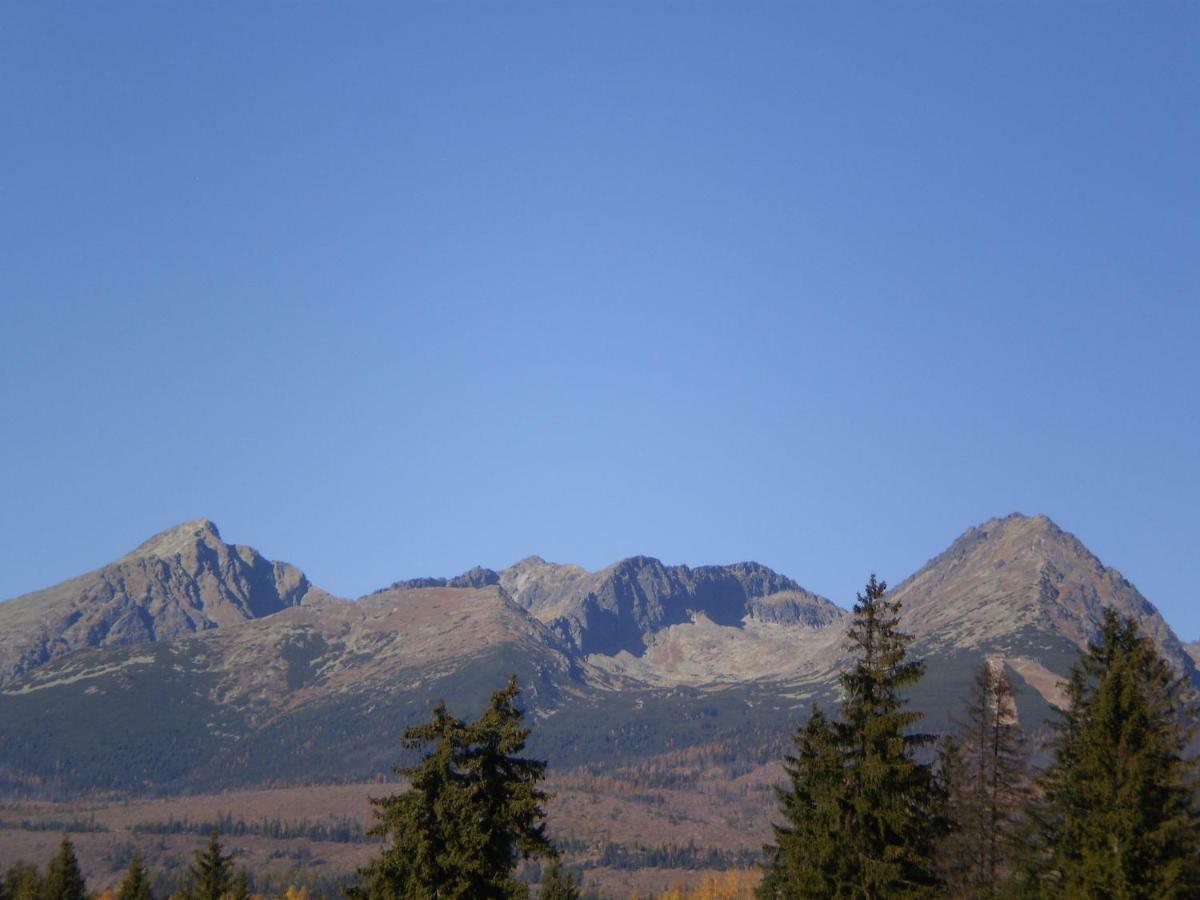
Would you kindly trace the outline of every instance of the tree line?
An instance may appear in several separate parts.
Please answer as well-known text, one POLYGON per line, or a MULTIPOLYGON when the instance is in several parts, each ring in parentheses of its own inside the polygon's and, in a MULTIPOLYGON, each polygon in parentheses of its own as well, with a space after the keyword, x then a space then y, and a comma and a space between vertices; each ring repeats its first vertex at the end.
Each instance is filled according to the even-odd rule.
POLYGON ((370 841, 359 820, 343 816, 333 821, 287 820, 278 817, 251 821, 234 817, 230 811, 219 814, 215 822, 171 818, 166 821, 135 823, 130 830, 135 834, 171 835, 176 834, 208 834, 215 828, 219 833, 228 837, 254 836, 275 839, 304 838, 315 842, 361 843, 370 841))
MULTIPOLYGON (((836 712, 814 707, 784 759, 786 782, 777 791, 779 817, 755 894, 761 900, 804 898, 1187 898, 1200 896, 1200 817, 1196 760, 1188 754, 1197 712, 1190 687, 1162 657, 1134 621, 1106 611, 1099 635, 1072 668, 1045 768, 1034 773, 1004 665, 984 662, 966 695, 954 736, 941 738, 918 731, 921 714, 908 706, 905 693, 924 676, 924 663, 909 656, 910 637, 899 630, 900 607, 872 575, 854 607, 847 641, 854 661, 840 677, 842 698, 836 712)), ((577 879, 564 868, 545 825, 545 762, 522 755, 528 738, 515 675, 474 722, 456 718, 439 702, 428 722, 405 728, 402 747, 424 753, 417 763, 395 769, 409 785, 403 792, 373 800, 376 823, 366 834, 384 845, 345 890, 347 900, 506 900, 531 896, 529 881, 518 877, 519 865, 535 873, 542 900, 581 897, 577 879)), ((84 900, 88 895, 70 840, 66 836, 43 876, 34 866, 14 865, 0 882, 0 900, 84 900)), ((215 827, 173 900, 249 900, 250 886, 246 870, 235 871, 215 827)), ((113 900, 154 900, 143 860, 136 854, 113 900)), ((663 859, 695 856, 673 848, 663 859)))
MULTIPOLYGON (((0 900, 92 900, 93 895, 89 893, 72 842, 64 835, 58 851, 48 863, 43 875, 35 865, 19 863, 9 868, 0 882, 0 900)), ((235 871, 231 864, 231 856, 224 853, 218 834, 214 828, 206 848, 197 852, 185 886, 172 895, 173 900, 250 900, 249 875, 244 869, 235 871)), ((151 877, 140 853, 135 853, 117 890, 109 893, 110 900, 154 900, 151 877)))

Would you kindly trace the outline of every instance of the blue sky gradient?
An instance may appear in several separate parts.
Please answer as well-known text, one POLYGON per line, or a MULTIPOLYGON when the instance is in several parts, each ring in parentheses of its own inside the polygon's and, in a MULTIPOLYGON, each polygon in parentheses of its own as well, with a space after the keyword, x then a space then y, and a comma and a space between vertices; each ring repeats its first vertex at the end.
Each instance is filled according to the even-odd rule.
POLYGON ((1014 511, 1046 513, 1131 579, 1187 638, 1200 637, 1200 604, 1191 581, 1200 541, 1200 166, 1200 4, 637 4, 8 4, 0 13, 0 268, 2 281, 0 597, 30 591, 107 562, 172 522, 207 515, 233 540, 296 563, 332 592, 354 596, 403 577, 502 566, 530 553, 596 567, 637 552, 691 564, 759 559, 846 606, 871 570, 899 582, 971 524, 1014 511))

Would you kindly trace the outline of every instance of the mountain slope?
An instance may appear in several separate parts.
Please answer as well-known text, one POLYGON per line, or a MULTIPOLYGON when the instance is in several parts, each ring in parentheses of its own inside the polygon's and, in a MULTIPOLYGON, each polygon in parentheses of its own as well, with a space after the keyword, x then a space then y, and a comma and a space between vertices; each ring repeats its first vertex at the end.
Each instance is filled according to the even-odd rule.
POLYGON ((1097 634, 1105 607, 1137 620, 1143 629, 1182 670, 1191 656, 1156 609, 1118 570, 1107 567, 1073 535, 1061 529, 1047 517, 1015 514, 968 529, 946 550, 892 590, 892 596, 904 603, 904 625, 929 648, 982 646, 998 639, 1032 631, 1056 634, 1081 649, 1097 634))
POLYGON ((1044 516, 1009 515, 968 529, 946 550, 890 591, 903 605, 902 626, 915 637, 913 651, 937 661, 954 654, 973 653, 1000 657, 1048 703, 1063 703, 1061 684, 1076 656, 1098 632, 1105 607, 1136 620, 1180 673, 1200 684, 1194 660, 1153 605, 1117 570, 1107 567, 1075 537, 1044 516))
POLYGON ((490 692, 514 671, 520 676, 527 701, 548 710, 582 683, 578 668, 549 631, 495 588, 393 590, 357 603, 326 597, 232 628, 221 628, 159 643, 87 650, 56 660, 0 690, 0 782, 13 786, 28 781, 68 788, 180 788, 292 778, 366 776, 386 772, 395 759, 403 726, 425 716, 438 696, 453 698, 457 709, 481 706, 490 692))
POLYGON ((154 642, 258 618, 324 595, 310 584, 302 571, 288 564, 267 560, 251 547, 225 544, 213 522, 201 518, 163 531, 117 561, 92 572, 0 604, 0 685, 53 660, 83 648, 154 642))
MULTIPOLYGON (((780 574, 754 563, 688 568, 637 556, 593 573, 531 557, 499 572, 479 568, 453 579, 422 579, 351 602, 306 589, 303 604, 277 608, 291 595, 279 590, 264 606, 214 593, 210 612, 240 623, 237 627, 198 627, 170 641, 89 649, 63 655, 0 687, 0 782, 14 789, 25 784, 180 790, 282 780, 369 777, 389 770, 403 725, 427 716, 430 703, 443 696, 457 715, 471 714, 510 673, 518 673, 536 724, 532 748, 557 766, 639 764, 655 754, 716 746, 731 767, 775 759, 814 701, 835 704, 849 616, 780 574)), ((1035 732, 1061 698, 1059 685, 1108 606, 1137 619, 1179 669, 1196 680, 1195 664, 1153 606, 1122 576, 1045 518, 1014 515, 972 528, 891 592, 928 672, 911 697, 930 731, 946 727, 974 670, 984 657, 1003 662, 1015 678, 1020 718, 1035 732)), ((163 535, 109 569, 203 571, 196 583, 243 584, 220 573, 238 570, 242 548, 211 547, 206 526, 163 535)))

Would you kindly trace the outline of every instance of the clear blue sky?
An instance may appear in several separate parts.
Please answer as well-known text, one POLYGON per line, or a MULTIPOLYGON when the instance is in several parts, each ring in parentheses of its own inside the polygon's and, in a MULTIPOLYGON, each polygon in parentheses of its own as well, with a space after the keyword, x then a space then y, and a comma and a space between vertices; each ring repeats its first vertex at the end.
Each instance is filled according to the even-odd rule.
POLYGON ((230 539, 296 563, 333 592, 355 596, 398 578, 504 565, 530 553, 595 567, 637 552, 692 564, 758 558, 846 606, 870 570, 898 582, 972 524, 1013 511, 1047 513, 1136 583, 1187 639, 1200 635, 1196 566, 1200 535, 1200 4, 754 4, 738 3, 134 4, 9 2, 0 9, 0 403, 0 596, 17 595, 105 563, 172 522, 208 515, 230 539))

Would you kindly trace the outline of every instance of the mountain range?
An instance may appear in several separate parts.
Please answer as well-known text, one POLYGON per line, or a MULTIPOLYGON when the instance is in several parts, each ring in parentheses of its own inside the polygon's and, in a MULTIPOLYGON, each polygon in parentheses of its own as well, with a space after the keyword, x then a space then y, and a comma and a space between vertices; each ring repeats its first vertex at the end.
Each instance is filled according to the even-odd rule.
MULTIPOLYGON (((0 789, 13 793, 67 794, 90 789, 142 792, 194 791, 243 785, 360 779, 384 774, 396 762, 399 734, 443 696, 459 715, 471 714, 511 672, 519 676, 535 725, 531 747, 557 766, 600 766, 634 762, 692 747, 730 746, 749 763, 773 757, 813 703, 835 704, 849 618, 846 610, 757 562, 689 568, 635 556, 595 572, 530 556, 501 571, 476 568, 456 577, 404 580, 356 600, 339 598, 313 585, 296 566, 268 560, 250 547, 226 544, 214 524, 201 518, 162 532, 112 564, 52 587, 0 603, 0 789)), ((1137 619, 1179 671, 1200 684, 1193 654, 1135 587, 1044 516, 1011 515, 975 526, 891 591, 928 673, 911 697, 932 731, 947 726, 974 667, 985 657, 1004 663, 1016 685, 1019 715, 1035 733, 1061 699, 1061 681, 1108 606, 1137 619)))

